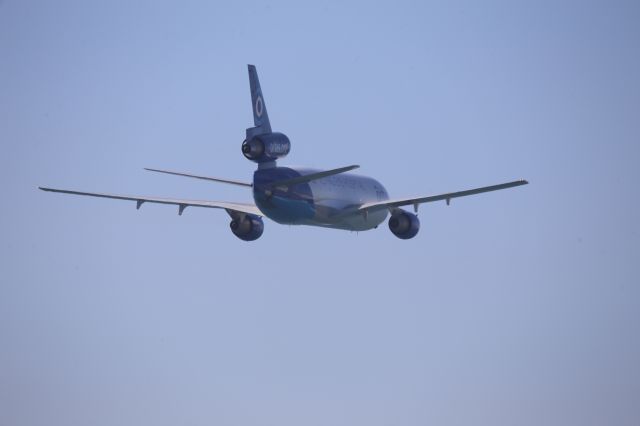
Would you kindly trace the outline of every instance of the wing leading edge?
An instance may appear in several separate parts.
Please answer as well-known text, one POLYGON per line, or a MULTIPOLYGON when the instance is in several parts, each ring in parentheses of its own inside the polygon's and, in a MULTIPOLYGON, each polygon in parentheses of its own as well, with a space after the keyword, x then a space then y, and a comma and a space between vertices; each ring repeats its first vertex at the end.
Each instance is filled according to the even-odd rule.
POLYGON ((241 214, 249 214, 259 216, 263 216, 262 212, 254 204, 197 200, 192 200, 152 197, 140 196, 134 196, 114 194, 87 192, 59 189, 44 187, 39 187, 42 191, 97 197, 132 201, 136 201, 136 208, 139 209, 144 202, 174 205, 178 206, 178 214, 181 215, 186 207, 201 207, 225 209, 230 216, 241 214))
POLYGON ((461 197, 510 188, 528 184, 528 181, 524 180, 518 180, 510 182, 467 190, 442 194, 431 196, 412 198, 407 198, 368 203, 363 204, 359 209, 361 211, 367 211, 387 208, 391 209, 409 205, 413 205, 416 211, 419 204, 444 200, 449 204, 451 199, 461 197))

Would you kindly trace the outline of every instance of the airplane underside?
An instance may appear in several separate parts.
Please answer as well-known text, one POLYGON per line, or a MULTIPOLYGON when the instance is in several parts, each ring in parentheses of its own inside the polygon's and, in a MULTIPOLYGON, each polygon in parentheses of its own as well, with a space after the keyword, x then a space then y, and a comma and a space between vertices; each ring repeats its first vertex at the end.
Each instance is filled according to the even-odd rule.
POLYGON ((287 179, 303 179, 320 171, 306 168, 274 167, 266 169, 258 169, 254 174, 253 194, 256 205, 268 218, 280 224, 317 226, 354 231, 363 231, 375 228, 386 219, 389 209, 380 209, 370 212, 361 212, 357 208, 365 202, 379 201, 388 199, 388 193, 381 184, 372 178, 345 173, 283 188, 273 183, 287 179))
POLYGON ((386 209, 366 214, 356 211, 349 213, 344 213, 337 209, 325 206, 308 201, 292 200, 280 197, 274 197, 269 200, 260 201, 256 200, 256 204, 265 215, 268 218, 280 224, 291 225, 302 225, 322 227, 352 231, 364 231, 377 228, 386 218, 388 214, 386 209))

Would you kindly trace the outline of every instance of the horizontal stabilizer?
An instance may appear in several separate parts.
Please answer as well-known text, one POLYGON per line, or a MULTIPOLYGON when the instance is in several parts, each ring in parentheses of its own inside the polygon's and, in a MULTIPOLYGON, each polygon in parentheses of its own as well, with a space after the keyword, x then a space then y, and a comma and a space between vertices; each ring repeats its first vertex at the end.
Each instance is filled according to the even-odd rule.
POLYGON ((149 168, 145 168, 145 170, 155 172, 168 174, 198 179, 218 182, 236 185, 248 187, 252 187, 252 184, 250 183, 239 181, 206 176, 189 174, 185 173, 166 170, 157 169, 149 168))
POLYGON ((289 187, 297 184, 304 183, 323 178, 334 175, 343 173, 359 168, 359 165, 352 165, 344 167, 320 172, 305 175, 289 179, 272 182, 269 185, 275 188, 289 187))

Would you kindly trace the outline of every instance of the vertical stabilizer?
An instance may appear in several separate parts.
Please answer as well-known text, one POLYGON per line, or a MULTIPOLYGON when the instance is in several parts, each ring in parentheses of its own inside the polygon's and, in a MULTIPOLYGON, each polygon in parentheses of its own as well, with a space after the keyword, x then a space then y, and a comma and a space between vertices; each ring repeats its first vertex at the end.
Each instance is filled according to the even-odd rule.
POLYGON ((248 71, 249 75, 253 114, 255 127, 252 132, 254 134, 260 134, 271 133, 271 129, 266 106, 260 85, 256 68, 254 65, 248 65, 248 71))
POLYGON ((246 138, 243 142, 242 147, 242 153, 248 159, 257 163, 259 169, 263 169, 276 167, 276 160, 285 156, 289 153, 291 145, 289 140, 286 135, 276 132, 272 132, 265 101, 260 85, 255 65, 248 65, 248 69, 254 122, 254 127, 246 128, 246 138))

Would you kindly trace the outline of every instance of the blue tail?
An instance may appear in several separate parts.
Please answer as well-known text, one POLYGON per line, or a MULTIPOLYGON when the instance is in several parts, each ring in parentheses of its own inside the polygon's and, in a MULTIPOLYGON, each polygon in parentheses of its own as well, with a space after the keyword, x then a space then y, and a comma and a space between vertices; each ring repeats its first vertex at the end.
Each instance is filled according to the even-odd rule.
POLYGON ((261 89, 255 65, 248 65, 254 123, 254 127, 246 128, 246 138, 242 144, 242 152, 245 157, 250 160, 258 163, 260 169, 276 167, 276 160, 285 156, 289 153, 291 145, 289 140, 286 135, 278 132, 272 132, 264 99, 261 89))
POLYGON ((253 114, 255 127, 252 133, 255 134, 260 134, 271 133, 271 129, 266 106, 260 85, 256 68, 254 65, 248 65, 253 114))

